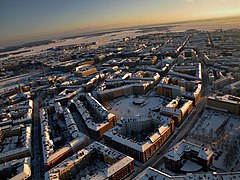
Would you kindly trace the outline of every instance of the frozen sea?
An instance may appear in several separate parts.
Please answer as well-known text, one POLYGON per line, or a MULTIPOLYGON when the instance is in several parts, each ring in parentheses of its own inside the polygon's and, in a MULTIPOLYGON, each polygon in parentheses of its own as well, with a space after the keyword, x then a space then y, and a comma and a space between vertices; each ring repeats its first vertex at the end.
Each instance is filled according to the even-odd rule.
MULTIPOLYGON (((54 41, 56 42, 45 45, 37 46, 29 48, 22 49, 15 51, 11 51, 12 54, 13 53, 23 50, 31 50, 28 52, 26 52, 10 56, 13 57, 24 56, 35 55, 45 51, 47 49, 59 46, 75 44, 87 43, 94 42, 98 41, 100 46, 101 45, 111 42, 112 39, 121 39, 128 36, 131 37, 147 34, 157 33, 161 32, 165 32, 163 31, 158 31, 140 32, 138 28, 134 28, 134 30, 127 29, 120 31, 104 34, 97 36, 92 36, 82 37, 72 38, 61 40, 56 40, 54 41)), ((172 26, 171 31, 176 32, 186 31, 186 30, 190 29, 194 29, 208 31, 213 31, 217 29, 221 29, 225 30, 232 29, 240 29, 240 15, 239 17, 235 17, 218 19, 210 20, 186 22, 179 23, 173 24, 166 24, 152 25, 152 26, 153 27, 172 26)), ((0 60, 4 60, 7 59, 6 57, 4 58, 0 58, 0 60)), ((4 54, 5 53, 0 53, 0 55, 4 54)), ((148 26, 144 26, 147 27, 152 27, 148 26)))

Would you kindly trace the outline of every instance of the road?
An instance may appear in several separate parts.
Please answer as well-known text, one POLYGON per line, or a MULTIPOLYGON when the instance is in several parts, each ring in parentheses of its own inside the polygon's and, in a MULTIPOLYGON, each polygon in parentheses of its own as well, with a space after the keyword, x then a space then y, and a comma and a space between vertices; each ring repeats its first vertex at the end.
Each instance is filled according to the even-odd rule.
POLYGON ((79 112, 73 111, 71 111, 71 113, 75 121, 80 132, 81 132, 89 136, 87 128, 83 121, 81 117, 78 113, 79 112))
POLYGON ((179 128, 175 130, 175 131, 171 136, 157 152, 158 153, 155 153, 151 159, 144 164, 141 164, 140 167, 136 167, 135 165, 135 172, 128 177, 127 179, 129 180, 134 178, 146 168, 149 166, 153 167, 154 168, 159 168, 159 167, 163 162, 163 158, 164 154, 166 154, 169 149, 187 135, 188 132, 192 129, 199 117, 199 114, 206 104, 206 97, 202 97, 201 101, 200 101, 188 117, 182 124, 179 128))
POLYGON ((33 118, 32 131, 32 152, 33 156, 32 161, 32 179, 34 179, 38 180, 43 179, 42 172, 43 174, 43 169, 44 167, 43 162, 41 140, 41 134, 40 119, 39 115, 40 105, 41 100, 42 102, 42 97, 43 93, 40 93, 34 100, 33 118))

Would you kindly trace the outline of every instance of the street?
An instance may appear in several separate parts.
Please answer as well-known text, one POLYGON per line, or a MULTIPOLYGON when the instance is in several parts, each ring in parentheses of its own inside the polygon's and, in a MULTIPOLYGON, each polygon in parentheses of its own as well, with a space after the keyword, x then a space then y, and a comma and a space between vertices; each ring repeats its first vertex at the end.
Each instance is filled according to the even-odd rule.
POLYGON ((44 167, 42 162, 43 162, 41 142, 42 142, 41 137, 41 130, 39 113, 40 107, 40 101, 41 103, 43 93, 40 93, 34 100, 33 118, 32 131, 32 152, 33 156, 32 161, 32 178, 38 180, 43 178, 42 176, 44 167))

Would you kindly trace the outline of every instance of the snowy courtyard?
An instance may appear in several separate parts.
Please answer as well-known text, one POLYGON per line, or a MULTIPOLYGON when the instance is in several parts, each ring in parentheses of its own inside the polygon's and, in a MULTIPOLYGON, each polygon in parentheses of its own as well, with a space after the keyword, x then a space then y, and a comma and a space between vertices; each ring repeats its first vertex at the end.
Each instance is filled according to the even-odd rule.
POLYGON ((131 116, 147 114, 151 110, 157 110, 164 105, 165 105, 170 101, 165 100, 158 96, 137 96, 131 95, 126 97, 126 96, 110 101, 106 107, 109 110, 120 117, 127 116, 131 116))
POLYGON ((203 145, 212 149, 214 153, 213 168, 217 171, 240 171, 240 164, 238 160, 239 153, 238 153, 240 146, 240 117, 236 115, 206 108, 192 130, 186 138, 189 141, 201 145, 203 145))

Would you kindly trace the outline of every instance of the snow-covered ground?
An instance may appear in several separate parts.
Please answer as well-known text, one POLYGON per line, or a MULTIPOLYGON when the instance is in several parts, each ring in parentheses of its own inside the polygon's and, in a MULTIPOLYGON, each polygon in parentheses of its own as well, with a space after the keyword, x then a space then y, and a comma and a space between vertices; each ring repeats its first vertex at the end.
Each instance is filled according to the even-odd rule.
MULTIPOLYGON (((201 115, 198 120, 194 127, 185 139, 188 141, 202 146, 202 145, 213 150, 214 154, 213 165, 212 163, 211 169, 218 172, 227 172, 231 171, 233 172, 240 171, 240 152, 239 154, 240 146, 240 117, 233 114, 228 113, 211 109, 206 107, 201 115)), ((172 172, 169 170, 162 164, 158 169, 168 174, 173 175, 180 175, 182 174, 172 172)))
POLYGON ((213 168, 216 168, 217 171, 236 171, 240 170, 239 166, 240 166, 239 162, 240 156, 238 152, 240 147, 240 117, 236 115, 210 109, 205 109, 195 126, 186 138, 189 141, 201 145, 212 148, 214 153, 213 168))
POLYGON ((187 172, 196 172, 202 169, 202 166, 199 165, 195 163, 190 160, 188 160, 183 166, 181 169, 182 171, 187 172))
POLYGON ((160 108, 163 104, 166 104, 163 99, 157 96, 141 96, 135 97, 134 95, 130 95, 130 96, 118 98, 109 102, 106 108, 108 109, 115 114, 119 116, 126 116, 124 115, 130 116, 146 114, 151 110, 156 108, 160 108), (139 105, 137 105, 133 104, 134 100, 140 100, 138 99, 143 99, 145 100, 143 104, 139 105))
POLYGON ((215 112, 210 110, 205 110, 203 114, 199 119, 197 124, 195 126, 194 130, 191 131, 198 134, 214 136, 217 134, 213 133, 224 123, 224 121, 228 119, 228 116, 225 115, 227 114, 215 112))
POLYGON ((163 172, 172 176, 176 176, 181 174, 178 173, 175 173, 171 171, 167 168, 166 168, 164 164, 163 164, 158 168, 157 169, 163 172))
MULTIPOLYGON (((23 50, 30 50, 29 52, 19 53, 21 54, 12 55, 11 57, 25 56, 36 55, 42 52, 47 50, 47 49, 56 47, 60 46, 64 46, 68 45, 86 43, 97 42, 99 43, 97 46, 103 45, 113 41, 110 40, 115 39, 120 39, 127 37, 133 37, 141 35, 156 33, 160 33, 161 31, 141 32, 137 30, 126 30, 128 31, 115 32, 101 35, 85 37, 72 38, 61 40, 56 40, 54 41, 56 42, 45 45, 36 46, 29 48, 25 48, 15 51, 11 51, 11 53, 15 53, 20 51, 23 50)), ((8 58, 0 58, 0 60, 5 60, 8 58)), ((0 55, 4 54, 5 53, 0 53, 0 55)))

